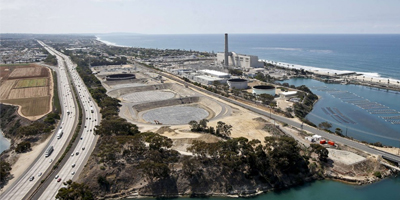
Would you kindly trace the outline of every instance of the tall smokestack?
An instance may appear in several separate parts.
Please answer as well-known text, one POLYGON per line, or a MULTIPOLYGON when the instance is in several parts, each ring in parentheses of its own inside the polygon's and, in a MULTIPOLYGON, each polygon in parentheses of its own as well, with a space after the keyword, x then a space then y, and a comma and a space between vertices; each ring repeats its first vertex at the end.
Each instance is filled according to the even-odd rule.
POLYGON ((225 33, 225 54, 224 65, 227 66, 229 65, 228 58, 228 53, 229 55, 228 50, 228 35, 229 34, 225 33))

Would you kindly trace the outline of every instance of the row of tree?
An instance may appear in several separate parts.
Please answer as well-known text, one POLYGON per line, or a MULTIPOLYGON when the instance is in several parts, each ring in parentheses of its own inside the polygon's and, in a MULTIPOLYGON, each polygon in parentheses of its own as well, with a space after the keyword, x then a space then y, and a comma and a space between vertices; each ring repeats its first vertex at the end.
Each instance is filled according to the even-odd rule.
POLYGON ((203 119, 198 122, 194 120, 190 121, 189 124, 192 132, 203 132, 212 134, 222 138, 229 139, 231 134, 232 126, 224 122, 220 121, 217 122, 217 126, 215 128, 210 126, 206 126, 209 121, 207 119, 203 119))

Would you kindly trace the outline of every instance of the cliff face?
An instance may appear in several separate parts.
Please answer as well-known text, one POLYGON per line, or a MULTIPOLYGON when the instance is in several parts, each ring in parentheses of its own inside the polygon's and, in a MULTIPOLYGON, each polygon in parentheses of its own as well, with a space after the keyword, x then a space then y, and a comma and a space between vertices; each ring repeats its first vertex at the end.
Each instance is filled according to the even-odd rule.
POLYGON ((11 145, 13 145, 17 139, 18 140, 19 140, 16 132, 19 127, 22 126, 26 125, 30 123, 30 121, 18 115, 17 109, 19 107, 10 105, 0 104, 0 127, 6 137, 11 139, 11 145))
POLYGON ((300 150, 296 148, 294 140, 285 137, 279 138, 270 138, 265 146, 255 141, 249 141, 244 138, 233 139, 214 143, 193 142, 190 151, 194 152, 194 156, 184 156, 173 150, 166 148, 171 146, 170 139, 153 133, 141 133, 134 136, 104 136, 100 138, 92 155, 79 178, 79 182, 85 183, 98 198, 119 198, 131 196, 142 196, 173 197, 181 195, 196 196, 211 196, 238 195, 242 196, 272 189, 283 188, 302 183, 313 179, 306 160, 299 154, 300 150), (271 147, 275 149, 266 148, 267 145, 271 147))

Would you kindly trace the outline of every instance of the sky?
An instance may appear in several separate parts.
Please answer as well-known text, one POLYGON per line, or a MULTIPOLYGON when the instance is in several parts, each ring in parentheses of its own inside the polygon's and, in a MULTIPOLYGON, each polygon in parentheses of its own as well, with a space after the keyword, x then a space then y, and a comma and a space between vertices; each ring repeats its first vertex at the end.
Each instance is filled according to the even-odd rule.
POLYGON ((0 0, 0 33, 45 33, 49 34, 60 33, 130 33, 153 34, 202 34, 239 33, 305 34, 400 34, 400 0, 0 0))

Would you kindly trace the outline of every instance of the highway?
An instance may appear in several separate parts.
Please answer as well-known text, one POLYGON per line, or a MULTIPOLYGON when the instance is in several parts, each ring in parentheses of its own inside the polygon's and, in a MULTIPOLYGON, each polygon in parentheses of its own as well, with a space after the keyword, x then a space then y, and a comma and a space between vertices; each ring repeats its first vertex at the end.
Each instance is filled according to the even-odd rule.
POLYGON ((46 147, 27 170, 5 191, 0 195, 0 199, 4 200, 11 199, 9 200, 22 199, 27 195, 30 190, 38 185, 41 178, 47 174, 50 167, 57 159, 62 152, 64 146, 68 141, 69 136, 73 133, 75 125, 77 121, 77 108, 74 96, 71 92, 71 88, 62 58, 57 57, 59 70, 58 71, 58 85, 59 89, 60 103, 62 106, 62 114, 60 122, 53 135, 46 147), (49 146, 53 146, 54 150, 48 157, 45 157, 45 151, 49 146), (63 136, 59 139, 57 139, 56 134, 60 128, 63 132, 63 136), (30 180, 32 176, 34 180, 30 180))
MULTIPOLYGON (((382 156, 398 163, 400 163, 400 156, 392 154, 372 148, 364 144, 342 137, 338 136, 316 128, 304 124, 303 129, 312 133, 320 135, 325 138, 344 145, 372 154, 382 156)), ((284 123, 286 123, 291 126, 301 129, 302 125, 301 123, 292 120, 288 118, 273 114, 268 112, 231 99, 214 93, 193 85, 192 87, 196 87, 196 89, 208 94, 219 98, 223 100, 234 104, 247 109, 256 113, 262 115, 266 117, 270 117, 275 120, 284 123)), ((179 78, 164 72, 153 70, 154 73, 158 73, 166 77, 181 83, 185 85, 187 83, 179 78)))
POLYGON ((82 79, 76 71, 75 67, 70 58, 47 46, 49 52, 51 52, 62 58, 65 62, 75 88, 78 93, 78 98, 82 106, 83 111, 82 128, 82 136, 77 138, 78 142, 71 154, 67 155, 68 157, 65 163, 61 168, 56 176, 50 177, 50 181, 48 184, 44 184, 44 188, 35 194, 35 199, 54 199, 60 188, 64 186, 62 183, 69 180, 76 180, 86 163, 94 148, 98 138, 94 133, 95 126, 99 124, 100 120, 100 116, 98 111, 98 107, 92 99, 90 94, 82 79))

